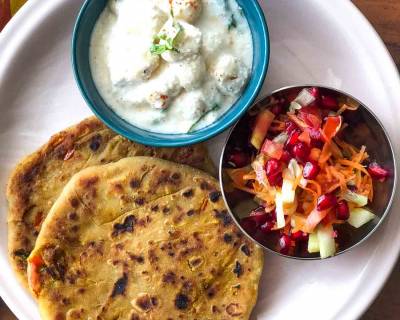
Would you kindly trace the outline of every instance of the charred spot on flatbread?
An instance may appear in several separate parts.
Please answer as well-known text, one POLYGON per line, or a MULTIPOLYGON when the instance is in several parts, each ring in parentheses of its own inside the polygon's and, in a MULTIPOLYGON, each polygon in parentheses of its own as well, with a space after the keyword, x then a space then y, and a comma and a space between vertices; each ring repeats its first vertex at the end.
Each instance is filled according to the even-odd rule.
POLYGON ((112 298, 114 298, 119 295, 124 295, 128 281, 128 276, 125 272, 122 277, 117 280, 114 285, 111 295, 112 298))
POLYGON ((114 224, 113 229, 112 236, 115 237, 123 233, 130 232, 131 234, 134 230, 134 226, 136 222, 136 220, 135 216, 131 215, 130 215, 126 217, 122 223, 118 223, 114 224))

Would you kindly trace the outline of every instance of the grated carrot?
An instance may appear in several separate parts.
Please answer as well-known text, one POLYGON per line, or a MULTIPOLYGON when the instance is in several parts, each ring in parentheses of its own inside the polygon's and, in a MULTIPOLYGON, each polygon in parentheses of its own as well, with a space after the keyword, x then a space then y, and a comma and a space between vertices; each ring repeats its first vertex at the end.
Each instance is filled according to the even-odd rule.
POLYGON ((359 106, 354 104, 355 105, 351 105, 344 103, 337 112, 338 115, 341 115, 344 111, 348 110, 353 111, 357 110, 359 106))
MULTIPOLYGON (((290 179, 295 188, 295 203, 291 203, 290 214, 285 210, 285 226, 278 229, 289 235, 295 231, 312 232, 318 224, 328 225, 341 224, 345 222, 336 218, 336 212, 333 208, 323 211, 316 210, 319 196, 329 193, 334 193, 339 199, 343 199, 345 195, 349 190, 368 197, 369 201, 373 201, 373 181, 363 164, 369 157, 365 146, 357 147, 341 139, 338 135, 346 126, 341 115, 345 110, 356 110, 358 106, 351 102, 342 104, 337 114, 324 119, 324 126, 318 128, 324 140, 322 148, 311 148, 308 161, 318 163, 319 167, 312 180, 308 180, 304 183, 303 174, 296 174, 296 179, 290 179), (351 188, 356 187, 356 192, 351 188)), ((229 169, 228 174, 236 188, 255 195, 254 199, 270 211, 276 208, 275 204, 276 196, 279 187, 273 187, 257 178, 259 172, 250 166, 245 168, 229 169)), ((309 146, 311 142, 310 129, 309 117, 306 124, 301 113, 298 117, 295 112, 290 112, 285 115, 279 115, 272 122, 269 131, 274 135, 285 130, 285 123, 289 120, 295 123, 302 130, 297 139, 309 146)), ((280 156, 275 157, 265 153, 265 162, 271 158, 279 159, 280 170, 284 170, 285 162, 280 156)), ((304 162, 299 161, 298 165, 302 171, 304 162)), ((352 207, 351 201, 348 206, 352 207)), ((276 227, 271 230, 278 230, 276 227)))
POLYGON ((311 160, 318 162, 320 157, 321 151, 320 149, 316 148, 312 148, 310 152, 310 156, 309 156, 311 160))
POLYGON ((332 154, 330 148, 330 143, 326 142, 323 147, 319 158, 319 164, 322 165, 327 162, 329 158, 330 158, 332 154))

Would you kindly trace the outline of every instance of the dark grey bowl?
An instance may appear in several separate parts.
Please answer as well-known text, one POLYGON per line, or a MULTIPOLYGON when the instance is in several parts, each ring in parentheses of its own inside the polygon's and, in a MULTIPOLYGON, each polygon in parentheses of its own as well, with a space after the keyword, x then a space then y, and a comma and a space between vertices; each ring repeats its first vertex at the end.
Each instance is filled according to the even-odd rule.
MULTIPOLYGON (((344 140, 350 142, 358 147, 365 145, 370 158, 376 161, 391 172, 391 176, 382 183, 374 181, 374 201, 368 206, 375 214, 377 218, 361 227, 356 229, 347 224, 335 227, 339 234, 337 241, 339 245, 336 255, 346 252, 360 244, 372 235, 388 214, 394 197, 397 177, 395 161, 393 149, 387 133, 382 124, 372 111, 361 102, 350 95, 346 93, 332 88, 309 85, 282 88, 259 100, 254 106, 262 106, 272 96, 277 97, 291 93, 294 94, 304 88, 315 87, 336 97, 340 96, 352 99, 361 105, 356 112, 348 112, 344 114, 345 121, 349 123, 349 127, 345 130, 344 140)), ((248 215, 250 211, 259 205, 253 201, 251 196, 242 191, 229 192, 225 189, 227 178, 224 172, 224 166, 227 161, 227 151, 241 141, 245 144, 250 130, 248 121, 253 109, 252 107, 230 131, 221 156, 219 169, 221 189, 228 210, 239 228, 252 240, 268 251, 290 258, 307 260, 320 259, 319 254, 310 254, 303 250, 299 250, 294 256, 284 255, 277 251, 275 239, 267 239, 259 233, 254 236, 248 234, 239 223, 240 219, 248 215)))

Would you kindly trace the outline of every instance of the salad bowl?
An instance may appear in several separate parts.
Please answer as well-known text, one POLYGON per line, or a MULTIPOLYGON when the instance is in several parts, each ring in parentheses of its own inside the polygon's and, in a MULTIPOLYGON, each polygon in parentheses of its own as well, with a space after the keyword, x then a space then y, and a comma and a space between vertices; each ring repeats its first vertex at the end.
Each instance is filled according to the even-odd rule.
MULTIPOLYGON (((384 127, 375 114, 363 103, 347 93, 333 88, 309 85, 285 87, 277 90, 259 100, 255 104, 239 122, 229 132, 220 160, 220 182, 223 196, 229 212, 240 229, 252 240, 267 250, 286 257, 307 260, 325 258, 347 252, 360 244, 370 237, 378 228, 389 213, 395 192, 397 177, 395 159, 392 145, 384 127), (334 199, 336 213, 341 210, 340 204, 345 203, 345 218, 333 225, 333 232, 329 231, 328 236, 334 238, 336 249, 334 253, 325 256, 318 251, 314 252, 310 249, 311 242, 316 240, 319 251, 318 237, 311 239, 312 233, 307 234, 298 232, 285 234, 276 227, 277 212, 278 205, 269 213, 257 196, 236 188, 232 174, 228 174, 229 170, 235 170, 241 167, 255 167, 254 145, 252 145, 260 113, 268 108, 273 114, 282 113, 282 109, 277 111, 276 106, 289 96, 296 101, 306 91, 320 92, 322 97, 328 96, 336 101, 345 101, 350 105, 358 106, 353 110, 345 110, 340 116, 342 127, 340 134, 342 140, 358 149, 364 150, 368 156, 361 169, 373 176, 375 168, 384 175, 372 179, 373 198, 369 201, 365 212, 368 216, 365 221, 353 223, 352 209, 359 213, 358 203, 365 205, 367 200, 364 196, 359 198, 355 186, 347 185, 349 195, 345 196, 345 201, 341 198, 334 199), (258 218, 260 208, 263 216, 265 211, 273 216, 272 220, 275 226, 269 227, 267 234, 264 226, 270 222, 262 221, 263 225, 253 229, 254 225, 249 226, 249 222, 258 224, 263 218, 258 218), (291 245, 290 253, 284 247, 291 245)), ((306 171, 314 168, 304 160, 304 167, 300 165, 302 172, 301 181, 307 181, 306 171)), ((324 109, 326 117, 321 121, 326 123, 326 119, 336 114, 331 110, 326 110, 329 106, 329 100, 327 106, 317 107, 324 109)), ((286 210, 283 214, 287 222, 286 227, 296 231, 293 219, 289 222, 286 210)), ((286 197, 285 188, 280 181, 283 197, 286 197)), ((262 170, 268 175, 268 161, 262 170)), ((293 151, 290 151, 291 156, 301 162, 293 151)), ((285 147, 290 143, 291 135, 285 143, 285 147)), ((259 153, 263 153, 265 142, 259 153)), ((254 181, 259 182, 257 173, 254 181)), ((296 200, 297 211, 300 206, 296 200)), ((268 176, 270 188, 272 183, 268 176)), ((322 229, 324 219, 320 224, 322 229)), ((325 104, 319 100, 318 104, 325 104)), ((292 102, 289 108, 294 107, 292 102)), ((318 164, 314 165, 320 170, 318 164)), ((311 164, 316 162, 309 160, 311 164)))

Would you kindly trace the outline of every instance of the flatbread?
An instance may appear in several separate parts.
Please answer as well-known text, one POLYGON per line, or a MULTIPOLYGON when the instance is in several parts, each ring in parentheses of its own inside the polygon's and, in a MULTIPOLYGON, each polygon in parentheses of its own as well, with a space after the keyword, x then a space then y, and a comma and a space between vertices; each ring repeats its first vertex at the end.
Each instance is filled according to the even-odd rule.
POLYGON ((117 161, 125 157, 138 156, 149 156, 166 159, 190 165, 213 173, 213 167, 204 146, 200 145, 182 148, 152 148, 132 142, 113 132, 95 117, 91 117, 74 126, 54 135, 47 144, 43 146, 37 151, 20 162, 12 173, 8 183, 7 196, 9 203, 8 228, 8 239, 10 261, 21 281, 26 285, 26 258, 29 256, 41 227, 42 222, 65 185, 74 174, 86 167, 117 161))
POLYGON ((263 265, 262 250, 250 241, 237 229, 225 208, 216 180, 203 172, 189 167, 158 159, 143 157, 126 158, 113 164, 88 168, 75 175, 66 186, 45 220, 33 251, 28 259, 28 273, 31 288, 38 298, 39 308, 43 319, 130 319, 248 319, 257 298, 258 285, 263 265))

